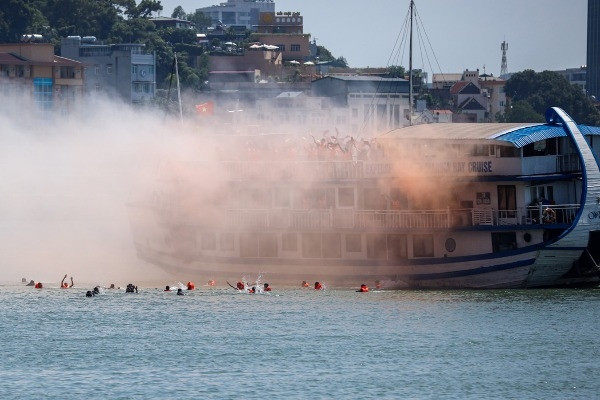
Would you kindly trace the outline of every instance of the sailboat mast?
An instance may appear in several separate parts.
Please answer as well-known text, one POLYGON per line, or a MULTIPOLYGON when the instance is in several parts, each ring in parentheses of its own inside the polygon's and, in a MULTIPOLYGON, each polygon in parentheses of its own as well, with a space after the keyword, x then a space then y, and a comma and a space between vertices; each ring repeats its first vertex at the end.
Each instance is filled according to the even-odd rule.
POLYGON ((176 53, 174 53, 175 67, 176 80, 177 86, 178 103, 180 118, 180 120, 183 124, 182 106, 181 102, 180 85, 178 70, 178 66, 177 57, 176 53))
POLYGON ((414 0, 410 0, 410 28, 409 51, 409 125, 412 126, 413 122, 412 118, 413 110, 412 111, 413 105, 413 67, 412 63, 413 63, 412 59, 413 53, 413 22, 414 4, 414 0))

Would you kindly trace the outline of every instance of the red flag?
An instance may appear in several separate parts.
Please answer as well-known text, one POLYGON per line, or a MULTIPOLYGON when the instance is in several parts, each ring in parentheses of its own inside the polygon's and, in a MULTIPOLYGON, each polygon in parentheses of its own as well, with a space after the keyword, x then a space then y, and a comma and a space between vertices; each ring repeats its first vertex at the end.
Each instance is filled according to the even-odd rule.
POLYGON ((214 104, 211 100, 207 102, 203 103, 195 106, 198 114, 203 115, 212 115, 214 110, 214 104))

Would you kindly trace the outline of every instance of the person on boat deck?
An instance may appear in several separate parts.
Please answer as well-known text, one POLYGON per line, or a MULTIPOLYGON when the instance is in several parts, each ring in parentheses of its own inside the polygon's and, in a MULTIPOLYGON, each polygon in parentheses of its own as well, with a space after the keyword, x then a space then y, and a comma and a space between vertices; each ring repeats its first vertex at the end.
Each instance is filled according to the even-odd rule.
POLYGON ((171 290, 169 285, 166 285, 164 291, 170 291, 171 290))
POLYGON ((315 281, 314 288, 316 290, 322 290, 323 288, 322 284, 321 283, 317 281, 316 283, 315 281))
POLYGON ((177 295, 184 295, 184 293, 182 289, 180 288, 178 288, 177 291, 177 295))
POLYGON ((244 290, 245 286, 243 282, 239 281, 241 282, 237 282, 236 286, 238 290, 244 290))
POLYGON ((74 285, 73 281, 73 277, 71 277, 71 285, 69 286, 67 282, 65 282, 66 277, 67 279, 67 274, 65 274, 65 275, 61 281, 61 288, 67 289, 65 288, 72 288, 74 285))
POLYGON ((369 289, 366 284, 361 284, 361 286, 359 290, 359 292, 368 292, 369 290, 369 289))
POLYGON ((262 290, 267 291, 271 291, 271 288, 268 283, 264 283, 264 289, 262 290))
POLYGON ((34 280, 30 280, 30 282, 25 286, 35 286, 35 284, 34 280))
POLYGON ((310 285, 306 282, 308 281, 302 281, 302 283, 301 287, 306 288, 310 287, 310 285))

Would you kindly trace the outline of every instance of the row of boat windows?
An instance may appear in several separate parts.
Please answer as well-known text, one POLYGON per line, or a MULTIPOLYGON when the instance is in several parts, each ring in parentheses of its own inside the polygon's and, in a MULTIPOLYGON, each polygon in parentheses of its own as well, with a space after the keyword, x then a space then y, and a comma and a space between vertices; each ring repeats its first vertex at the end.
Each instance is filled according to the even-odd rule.
POLYGON ((288 208, 301 209, 353 208, 360 204, 360 208, 366 210, 381 210, 399 208, 408 209, 408 198, 400 189, 392 188, 388 194, 383 194, 379 188, 334 187, 316 188, 301 190, 283 187, 277 188, 242 188, 234 191, 235 195, 230 198, 229 205, 236 208, 255 209, 288 208))
MULTIPOLYGON (((299 253, 304 258, 342 258, 342 248, 348 253, 362 253, 366 247, 367 258, 374 259, 404 259, 408 257, 408 246, 407 235, 397 234, 366 234, 364 238, 362 234, 320 233, 282 233, 280 243, 276 233, 240 233, 239 238, 239 253, 241 257, 250 258, 265 258, 278 257, 280 252, 289 253, 299 253)), ((213 233, 203 233, 200 238, 200 248, 204 251, 235 251, 234 233, 224 233, 217 235, 213 233)), ((414 257, 434 257, 433 234, 414 234, 412 238, 412 253, 414 257)))

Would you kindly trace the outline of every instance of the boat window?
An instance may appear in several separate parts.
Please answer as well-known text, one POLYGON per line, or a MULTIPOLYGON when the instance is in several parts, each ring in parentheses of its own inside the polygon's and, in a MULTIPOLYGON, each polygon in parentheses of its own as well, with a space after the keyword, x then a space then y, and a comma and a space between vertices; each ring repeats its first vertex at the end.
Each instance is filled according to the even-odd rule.
POLYGON ((322 233, 322 258, 341 258, 341 235, 338 233, 322 233))
POLYGON ((258 257, 258 235, 255 233, 241 233, 240 236, 240 257, 258 257))
POLYGON ((414 257, 434 257, 433 240, 433 235, 427 234, 422 234, 418 235, 413 235, 413 253, 414 257))
POLYGON ((492 248, 495 253, 503 251, 512 250, 517 248, 516 236, 516 232, 492 232, 491 236, 492 242, 492 248))
POLYGON ((259 244, 259 257, 277 257, 277 239, 275 233, 260 233, 258 238, 259 244))
POLYGON ((282 236, 282 250, 285 251, 297 251, 297 234, 295 233, 283 233, 282 236))
POLYGON ((321 233, 302 233, 302 256, 305 258, 321 258, 321 233))
POLYGON ((349 252, 362 252, 362 238, 360 234, 347 234, 346 237, 346 251, 349 252))
POLYGON ((388 259, 391 260, 405 259, 408 257, 407 252, 407 242, 406 235, 392 234, 387 236, 388 259))
POLYGON ((220 248, 221 250, 230 251, 234 250, 234 237, 233 233, 222 233, 220 236, 220 248))
POLYGON ((364 188, 364 210, 383 210, 387 209, 387 201, 384 195, 376 188, 364 188))
POLYGON ((203 233, 201 236, 201 249, 204 250, 215 250, 216 248, 216 238, 214 233, 203 233))
POLYGON ((386 235, 376 234, 367 234, 367 257, 371 259, 386 259, 387 254, 386 239, 386 235))
POLYGON ((288 188, 274 188, 274 201, 275 207, 288 208, 290 207, 290 189, 288 188))
POLYGON ((514 147, 506 146, 498 146, 499 152, 499 156, 502 157, 520 157, 520 149, 514 147))
POLYGON ((338 188, 338 201, 339 207, 354 207, 355 203, 354 198, 354 188, 350 187, 346 188, 338 188))

